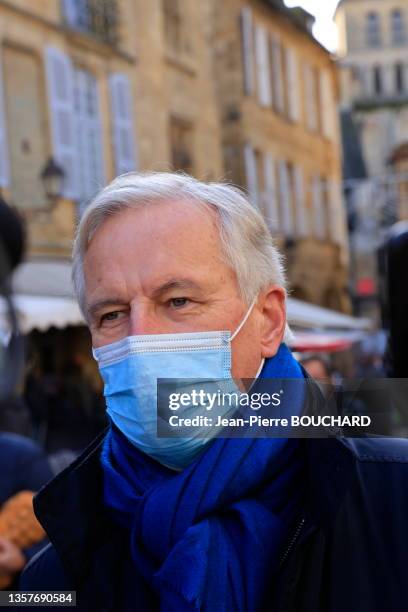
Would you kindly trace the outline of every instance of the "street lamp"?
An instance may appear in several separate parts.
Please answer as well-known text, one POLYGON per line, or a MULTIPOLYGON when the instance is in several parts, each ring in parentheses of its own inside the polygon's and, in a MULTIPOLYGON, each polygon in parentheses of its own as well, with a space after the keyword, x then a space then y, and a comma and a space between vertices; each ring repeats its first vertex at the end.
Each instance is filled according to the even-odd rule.
POLYGON ((49 201, 51 209, 54 206, 61 195, 62 191, 62 184, 65 177, 65 172, 55 161, 51 156, 46 163, 41 173, 41 177, 46 195, 49 201))

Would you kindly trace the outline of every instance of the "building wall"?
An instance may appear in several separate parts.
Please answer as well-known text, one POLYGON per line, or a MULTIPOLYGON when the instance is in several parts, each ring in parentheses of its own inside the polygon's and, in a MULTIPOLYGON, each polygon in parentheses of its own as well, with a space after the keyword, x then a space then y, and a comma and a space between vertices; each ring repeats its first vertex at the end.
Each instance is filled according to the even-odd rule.
POLYGON ((39 160, 45 160, 47 151, 46 132, 46 119, 44 113, 44 104, 42 82, 42 67, 40 59, 26 48, 4 43, 3 48, 3 69, 5 92, 5 112, 7 119, 7 124, 10 128, 9 135, 10 186, 13 196, 13 201, 16 205, 25 204, 40 207, 43 203, 44 196, 41 184, 38 178, 39 168, 39 160))
MULTIPOLYGON (((277 244, 287 251, 289 274, 294 295, 337 309, 347 310, 346 279, 348 251, 340 183, 341 166, 337 114, 338 86, 336 68, 329 54, 313 39, 301 14, 272 8, 271 2, 256 0, 235 0, 196 2, 185 0, 117 0, 118 25, 107 33, 91 33, 93 21, 74 11, 81 2, 11 0, 0 4, 0 39, 4 112, 0 114, 0 182, 5 196, 23 211, 28 221, 31 253, 62 257, 69 257, 76 221, 93 194, 116 175, 132 169, 147 170, 183 169, 202 179, 229 179, 248 189, 252 202, 260 207, 276 238, 277 244), (52 212, 44 211, 47 201, 39 175, 49 157, 53 156, 66 172, 62 195, 52 212), (316 262, 325 260, 319 274, 314 274, 316 262), (243 13, 246 17, 246 41, 243 36, 243 13), (69 14, 62 7, 74 7, 69 14)), ((103 11, 104 0, 89 3, 103 11)))
MULTIPOLYGON (((109 89, 110 74, 122 74, 127 80, 131 92, 135 64, 133 36, 131 30, 119 26, 119 43, 115 46, 104 42, 101 38, 81 32, 67 24, 62 2, 51 1, 33 2, 15 0, 0 5, 0 21, 2 114, 1 147, 1 185, 5 197, 22 212, 28 223, 29 248, 31 252, 59 256, 69 256, 75 224, 80 205, 90 196, 89 185, 95 191, 116 174, 112 101, 109 89), (83 172, 82 160, 76 159, 89 140, 89 126, 79 122, 74 99, 63 109, 53 108, 50 91, 54 87, 63 95, 67 95, 66 86, 72 94, 75 85, 65 77, 81 73, 94 80, 98 111, 98 125, 94 127, 94 135, 98 135, 97 150, 101 165, 98 181, 88 176, 88 189, 86 193, 80 191, 75 199, 65 192, 53 212, 46 212, 47 200, 40 176, 47 160, 52 156, 67 173, 69 165, 76 163, 78 172, 83 172), (69 68, 69 74, 49 74, 48 55, 50 49, 61 56, 69 68), (71 141, 69 156, 62 155, 63 139, 71 141), (65 116, 59 115, 59 137, 55 128, 56 112, 65 111, 65 116), (78 131, 83 128, 82 147, 77 144, 78 131)), ((133 5, 122 0, 117 3, 125 23, 135 18, 133 5)), ((84 151, 89 172, 92 161, 92 154, 90 150, 84 151)), ((136 131, 130 135, 130 142, 136 143, 136 131)))
POLYGON ((165 12, 163 0, 153 0, 149 2, 138 0, 137 13, 144 17, 135 24, 135 37, 137 52, 136 78, 137 82, 136 109, 141 167, 160 170, 177 167, 183 152, 191 159, 185 168, 199 178, 220 178, 224 174, 220 140, 221 134, 212 75, 210 38, 211 26, 208 3, 179 0, 169 2, 170 16, 165 12), (171 19, 179 22, 178 30, 172 34, 171 19), (174 159, 173 151, 177 146, 180 150, 179 160, 174 159), (185 132, 185 142, 176 142, 179 136, 181 141, 185 132))
MULTIPOLYGON (((350 163, 347 168, 347 187, 352 225, 351 243, 352 259, 351 290, 359 313, 380 320, 379 301, 380 286, 377 256, 378 250, 388 238, 389 227, 406 214, 405 180, 402 167, 397 163, 392 167, 390 163, 396 151, 408 141, 408 6, 405 0, 341 0, 335 18, 338 27, 340 44, 338 64, 341 72, 341 107, 348 119, 348 128, 354 123, 356 138, 355 148, 359 147, 363 158, 367 176, 361 170, 361 165, 350 163), (399 11, 398 22, 400 26, 395 29, 395 11, 399 11)), ((345 133, 345 141, 352 153, 350 134, 345 133)))
MULTIPOLYGON (((207 5, 183 0, 170 2, 172 8, 177 6, 183 45, 174 49, 166 38, 165 0, 116 0, 118 26, 112 26, 107 39, 104 32, 94 33, 92 18, 76 12, 82 2, 65 2, 53 0, 38 2, 12 0, 0 5, 1 81, 3 111, 0 118, 0 166, 1 184, 5 197, 21 210, 28 222, 29 248, 32 253, 66 257, 70 254, 76 220, 94 193, 118 174, 132 169, 149 170, 185 169, 202 178, 221 178, 223 174, 219 123, 210 60, 210 18, 207 5), (51 155, 66 172, 63 194, 52 212, 46 212, 47 201, 40 174, 51 155), (67 14, 65 6, 72 7, 72 13, 67 14)), ((90 4, 96 12, 113 3, 99 0, 90 4)))
POLYGON ((347 310, 346 277, 348 255, 344 209, 341 192, 341 161, 337 112, 338 85, 336 67, 329 53, 314 40, 305 26, 301 27, 290 11, 273 9, 270 3, 259 1, 227 0, 222 3, 214 2, 215 43, 214 49, 217 90, 223 129, 223 146, 227 175, 232 180, 246 187, 253 201, 262 210, 279 245, 286 248, 290 282, 295 295, 328 306, 347 310), (316 261, 323 261, 322 273, 316 276, 316 261))
POLYGON ((341 105, 344 110, 351 110, 360 132, 362 147, 369 175, 378 175, 385 171, 388 161, 393 150, 408 139, 408 6, 404 0, 342 0, 335 17, 339 32, 339 66, 341 70, 341 105), (395 11, 399 11, 401 28, 395 28, 395 11), (374 19, 376 25, 369 26, 369 19, 374 19))
POLYGON ((335 18, 339 31, 339 55, 361 54, 369 58, 368 50, 367 21, 367 15, 370 13, 375 13, 379 19, 380 43, 377 47, 386 50, 395 50, 396 46, 393 39, 393 34, 391 24, 391 13, 396 10, 400 10, 404 14, 407 10, 407 6, 405 0, 342 0, 339 5, 336 12, 335 18))

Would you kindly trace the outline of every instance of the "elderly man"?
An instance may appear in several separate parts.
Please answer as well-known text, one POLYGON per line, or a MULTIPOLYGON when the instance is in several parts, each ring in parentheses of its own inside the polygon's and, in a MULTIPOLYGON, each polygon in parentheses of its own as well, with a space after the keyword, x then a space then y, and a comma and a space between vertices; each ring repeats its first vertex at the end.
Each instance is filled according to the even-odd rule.
POLYGON ((408 544, 405 525, 408 512, 408 449, 405 441, 361 440, 229 439, 218 437, 160 438, 156 430, 156 384, 158 378, 233 379, 242 390, 241 379, 268 378, 302 379, 305 375, 285 344, 285 283, 281 260, 262 217, 237 189, 221 184, 206 184, 178 174, 130 174, 120 177, 96 196, 81 220, 74 249, 74 285, 91 331, 94 350, 105 385, 105 394, 111 426, 85 453, 36 497, 36 513, 52 544, 26 568, 21 588, 32 590, 76 590, 78 610, 105 612, 166 610, 334 612, 408 610, 407 586, 408 544))

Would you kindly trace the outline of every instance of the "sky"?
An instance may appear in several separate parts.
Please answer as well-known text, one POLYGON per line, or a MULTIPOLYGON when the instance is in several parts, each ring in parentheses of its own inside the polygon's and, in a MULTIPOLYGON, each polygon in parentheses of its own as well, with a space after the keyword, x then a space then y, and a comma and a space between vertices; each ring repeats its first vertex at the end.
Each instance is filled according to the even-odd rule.
POLYGON ((332 19, 339 0, 285 0, 285 4, 290 7, 297 6, 301 6, 310 13, 316 17, 316 23, 313 32, 316 38, 330 50, 335 52, 337 45, 337 36, 336 27, 332 19))

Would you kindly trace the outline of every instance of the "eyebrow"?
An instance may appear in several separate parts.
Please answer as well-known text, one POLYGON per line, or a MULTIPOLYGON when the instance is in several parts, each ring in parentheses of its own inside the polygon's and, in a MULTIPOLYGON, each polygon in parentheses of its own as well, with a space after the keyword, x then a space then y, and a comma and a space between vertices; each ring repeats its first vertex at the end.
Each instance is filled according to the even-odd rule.
POLYGON ((172 290, 179 289, 189 289, 202 290, 202 287, 195 282, 189 279, 172 279, 157 287, 152 293, 153 298, 157 298, 168 292, 172 290))
POLYGON ((123 303, 123 299, 119 297, 110 297, 112 298, 103 299, 95 302, 87 306, 87 311, 91 318, 94 318, 98 311, 105 307, 110 306, 114 306, 123 303))
MULTIPOLYGON (((187 279, 172 279, 157 287, 152 293, 152 297, 157 299, 169 291, 177 289, 189 289, 202 290, 202 288, 194 281, 187 279)), ((108 306, 116 306, 119 304, 123 304, 123 298, 117 296, 99 300, 87 306, 87 312, 91 318, 95 318, 98 311, 108 306)))

